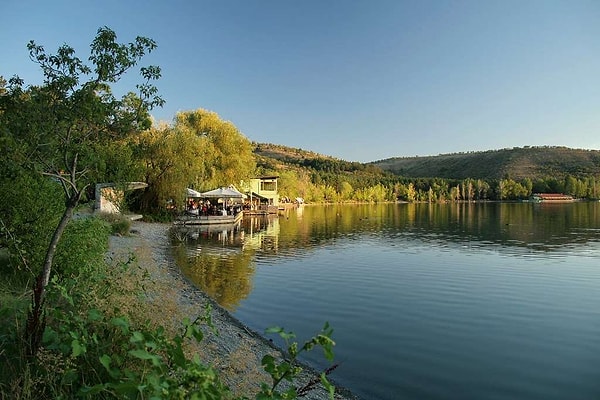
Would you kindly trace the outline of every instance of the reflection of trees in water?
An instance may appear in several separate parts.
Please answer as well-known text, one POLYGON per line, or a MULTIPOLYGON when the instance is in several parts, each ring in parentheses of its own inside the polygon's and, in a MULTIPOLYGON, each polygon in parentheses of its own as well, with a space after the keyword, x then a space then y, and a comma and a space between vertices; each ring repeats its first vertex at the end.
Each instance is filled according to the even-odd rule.
POLYGON ((508 203, 391 204, 335 205, 305 207, 300 218, 289 217, 280 221, 279 247, 284 248, 289 246, 310 247, 341 237, 359 239, 365 235, 375 235, 397 239, 410 237, 421 239, 462 243, 476 241, 482 243, 500 244, 504 246, 527 246, 540 249, 549 249, 561 246, 571 246, 599 240, 600 204, 592 202, 580 202, 564 204, 508 203))
POLYGON ((475 241, 498 244, 505 246, 526 246, 546 250, 560 246, 567 246, 599 240, 597 232, 585 230, 597 226, 599 219, 598 213, 600 209, 596 203, 585 203, 551 204, 522 203, 458 204, 434 207, 428 211, 424 204, 416 210, 415 225, 418 231, 431 230, 444 240, 456 242, 475 241))
POLYGON ((302 253, 294 250, 316 248, 339 238, 361 241, 366 235, 394 241, 411 240, 477 245, 481 247, 500 245, 504 249, 526 248, 537 251, 550 251, 561 248, 578 246, 600 241, 600 203, 584 203, 563 204, 501 203, 403 204, 381 204, 306 206, 301 215, 289 211, 277 217, 244 219, 240 227, 233 230, 221 230, 214 228, 191 228, 173 235, 182 242, 175 250, 176 261, 185 275, 221 305, 232 310, 251 292, 255 257, 294 257, 302 253))
POLYGON ((255 270, 253 262, 253 252, 245 251, 234 244, 239 235, 221 234, 217 232, 198 237, 194 234, 184 243, 174 247, 174 252, 176 263, 184 274, 202 290, 221 305, 230 310, 234 310, 241 300, 247 297, 252 289, 252 280, 255 270))

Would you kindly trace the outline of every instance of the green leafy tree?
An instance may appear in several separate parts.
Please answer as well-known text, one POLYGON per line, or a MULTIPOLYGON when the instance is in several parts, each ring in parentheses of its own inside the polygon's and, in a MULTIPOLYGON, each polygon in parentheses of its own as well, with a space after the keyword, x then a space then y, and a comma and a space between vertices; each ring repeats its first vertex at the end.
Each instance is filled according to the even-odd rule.
POLYGON ((476 198, 479 200, 485 200, 489 197, 489 193, 490 187, 489 183, 481 179, 477 179, 475 186, 476 198))
POLYGON ((416 196, 417 194, 413 183, 411 181, 407 186, 405 194, 406 200, 406 201, 410 202, 414 202, 416 200, 416 196))
POLYGON ((450 189, 450 199, 455 202, 460 200, 461 199, 461 195, 459 186, 452 186, 450 189))
POLYGON ((600 186, 597 181, 595 177, 592 176, 587 178, 586 183, 587 190, 586 197, 590 199, 597 199, 599 198, 600 190, 600 186))
POLYGON ((48 242, 52 234, 52 227, 58 223, 63 205, 60 199, 60 187, 54 182, 42 176, 23 169, 14 168, 12 153, 7 152, 0 164, 0 248, 7 248, 9 257, 6 265, 0 264, 0 268, 9 276, 26 286, 28 280, 34 277, 43 261, 48 242))
POLYGON ((371 194, 371 200, 375 202, 383 202, 389 200, 390 196, 388 193, 388 189, 384 186, 380 184, 378 184, 370 188, 371 194))
POLYGON ((428 203, 432 203, 436 201, 436 198, 435 193, 434 193, 432 188, 431 187, 428 189, 427 196, 427 201, 428 203))
POLYGON ((528 197, 529 195, 528 189, 524 185, 509 178, 505 179, 501 179, 498 183, 498 195, 500 200, 511 200, 522 199, 528 197))
POLYGON ((170 199, 182 204, 186 186, 197 190, 204 191, 220 186, 235 185, 253 176, 256 168, 251 142, 239 132, 231 122, 221 120, 216 113, 200 109, 195 111, 188 111, 178 113, 172 126, 166 125, 152 127, 133 139, 134 154, 143 171, 144 180, 149 186, 139 195, 138 204, 139 208, 145 211, 156 212, 162 210, 170 199))
POLYGON ((327 202, 336 202, 340 199, 334 187, 329 185, 325 185, 322 187, 323 199, 327 202))
POLYGON ((73 48, 65 44, 54 54, 47 53, 44 47, 32 41, 27 45, 31 60, 41 68, 44 78, 43 85, 24 87, 24 82, 18 77, 11 78, 5 94, 1 97, 0 120, 4 134, 10 136, 22 165, 47 177, 61 186, 64 203, 64 211, 51 237, 36 285, 34 301, 27 328, 31 351, 35 353, 43 330, 42 306, 45 295, 45 289, 49 282, 54 256, 58 243, 80 200, 95 178, 102 162, 96 150, 103 145, 115 142, 135 132, 146 129, 150 126, 149 109, 164 104, 152 82, 160 76, 160 68, 152 66, 139 69, 144 82, 137 86, 138 94, 128 94, 119 99, 113 95, 111 87, 145 55, 155 49, 156 43, 150 39, 138 36, 132 43, 118 44, 116 33, 105 27, 99 29, 90 47, 89 66, 76 56, 73 48))
POLYGON ((533 192, 533 181, 529 178, 525 178, 524 180, 523 178, 522 184, 525 188, 527 192, 527 196, 531 196, 531 195, 533 192))
POLYGON ((342 201, 346 201, 351 199, 353 194, 354 189, 350 183, 346 181, 342 181, 339 186, 339 191, 340 197, 342 201))
POLYGON ((196 176, 192 176, 196 188, 203 190, 213 189, 218 186, 226 186, 232 184, 237 184, 252 177, 256 170, 256 166, 251 143, 231 122, 222 120, 216 113, 201 109, 193 111, 180 112, 175 116, 174 130, 191 133, 202 139, 202 157, 196 161, 204 163, 203 167, 199 169, 200 173, 196 176))
POLYGON ((571 195, 576 196, 577 192, 577 187, 578 183, 576 178, 574 176, 568 175, 565 178, 565 183, 564 187, 565 193, 571 195))
POLYGON ((474 199, 475 195, 475 191, 473 183, 473 179, 469 178, 464 180, 463 181, 461 185, 461 196, 463 200, 471 201, 474 199))
POLYGON ((168 200, 183 201, 185 188, 194 182, 198 176, 202 175, 204 171, 204 160, 206 152, 206 139, 202 138, 187 130, 179 130, 167 125, 160 125, 147 130, 133 138, 134 155, 143 171, 144 181, 148 186, 138 197, 138 207, 145 212, 157 212, 164 208, 168 200))
MULTIPOLYGON (((278 191, 281 196, 286 196, 291 199, 295 199, 297 197, 303 197, 303 191, 301 191, 301 186, 304 186, 300 180, 299 174, 294 171, 288 170, 283 170, 278 173, 279 177, 278 182, 278 191)), ((274 173, 274 171, 269 171, 269 173, 274 173)))

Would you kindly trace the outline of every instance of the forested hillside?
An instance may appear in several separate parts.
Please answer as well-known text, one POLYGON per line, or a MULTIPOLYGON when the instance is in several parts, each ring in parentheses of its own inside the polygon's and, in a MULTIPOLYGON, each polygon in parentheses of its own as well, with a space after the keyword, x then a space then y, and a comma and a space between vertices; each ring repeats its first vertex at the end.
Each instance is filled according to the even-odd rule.
POLYGON ((418 157, 392 158, 373 162, 372 164, 386 170, 405 177, 436 177, 454 179, 472 178, 477 179, 500 179, 506 177, 518 180, 528 178, 533 180, 553 176, 559 178, 563 178, 570 175, 580 178, 600 175, 600 151, 592 150, 571 149, 564 147, 526 147, 478 152, 446 154, 436 156, 418 157))
POLYGON ((398 181, 398 177, 375 166, 356 162, 349 162, 310 151, 273 144, 255 143, 254 148, 258 174, 276 174, 280 177, 278 189, 281 196, 293 198, 301 197, 308 201, 324 202, 351 201, 381 201, 392 200, 394 197, 390 188, 398 181))
POLYGON ((346 161, 313 152, 281 145, 254 143, 254 151, 259 173, 277 173, 280 177, 280 193, 284 196, 300 196, 312 201, 377 201, 396 200, 437 202, 441 201, 504 200, 526 199, 533 193, 544 193, 557 192, 569 194, 575 197, 597 199, 600 193, 600 151, 571 149, 563 147, 529 147, 423 157, 395 158, 364 164, 346 161))

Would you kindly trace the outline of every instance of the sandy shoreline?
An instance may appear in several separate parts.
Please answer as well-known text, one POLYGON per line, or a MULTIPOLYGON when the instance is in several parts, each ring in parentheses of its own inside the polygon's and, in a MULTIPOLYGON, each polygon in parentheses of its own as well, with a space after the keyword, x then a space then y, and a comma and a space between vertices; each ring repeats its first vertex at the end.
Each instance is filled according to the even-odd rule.
MULTIPOLYGON (((137 263, 152 280, 153 286, 147 289, 147 298, 153 298, 157 308, 156 312, 165 317, 164 323, 175 325, 185 317, 192 319, 205 314, 205 308, 207 304, 212 307, 211 318, 218 334, 216 335, 209 329, 205 329, 205 337, 197 350, 204 362, 212 364, 220 373, 223 380, 235 394, 253 397, 258 388, 258 382, 270 382, 268 377, 262 370, 260 361, 265 354, 280 355, 279 350, 260 334, 255 332, 233 317, 205 294, 188 281, 179 271, 171 254, 168 236, 169 224, 149 223, 135 221, 132 225, 130 236, 112 236, 110 242, 109 257, 116 261, 125 260, 133 253, 137 259, 137 263)), ((307 366, 294 386, 302 387, 319 375, 307 366)), ((319 383, 313 390, 303 397, 307 399, 328 399, 326 392, 319 383)), ((342 388, 335 398, 344 399, 352 399, 357 398, 342 388)), ((330 378, 335 381, 335 371, 330 378)))

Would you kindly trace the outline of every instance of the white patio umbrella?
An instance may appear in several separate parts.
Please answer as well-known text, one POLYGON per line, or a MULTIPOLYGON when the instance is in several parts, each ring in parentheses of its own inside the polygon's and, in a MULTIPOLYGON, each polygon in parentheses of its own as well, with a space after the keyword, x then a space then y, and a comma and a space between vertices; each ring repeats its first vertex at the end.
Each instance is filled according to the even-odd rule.
POLYGON ((202 197, 202 194, 199 192, 190 188, 188 188, 186 189, 187 197, 195 197, 193 198, 199 197, 197 198, 202 197))
POLYGON ((246 195, 238 191, 232 187, 223 187, 202 193, 200 193, 200 197, 209 198, 224 198, 222 199, 231 198, 237 198, 241 199, 246 197, 246 195))

